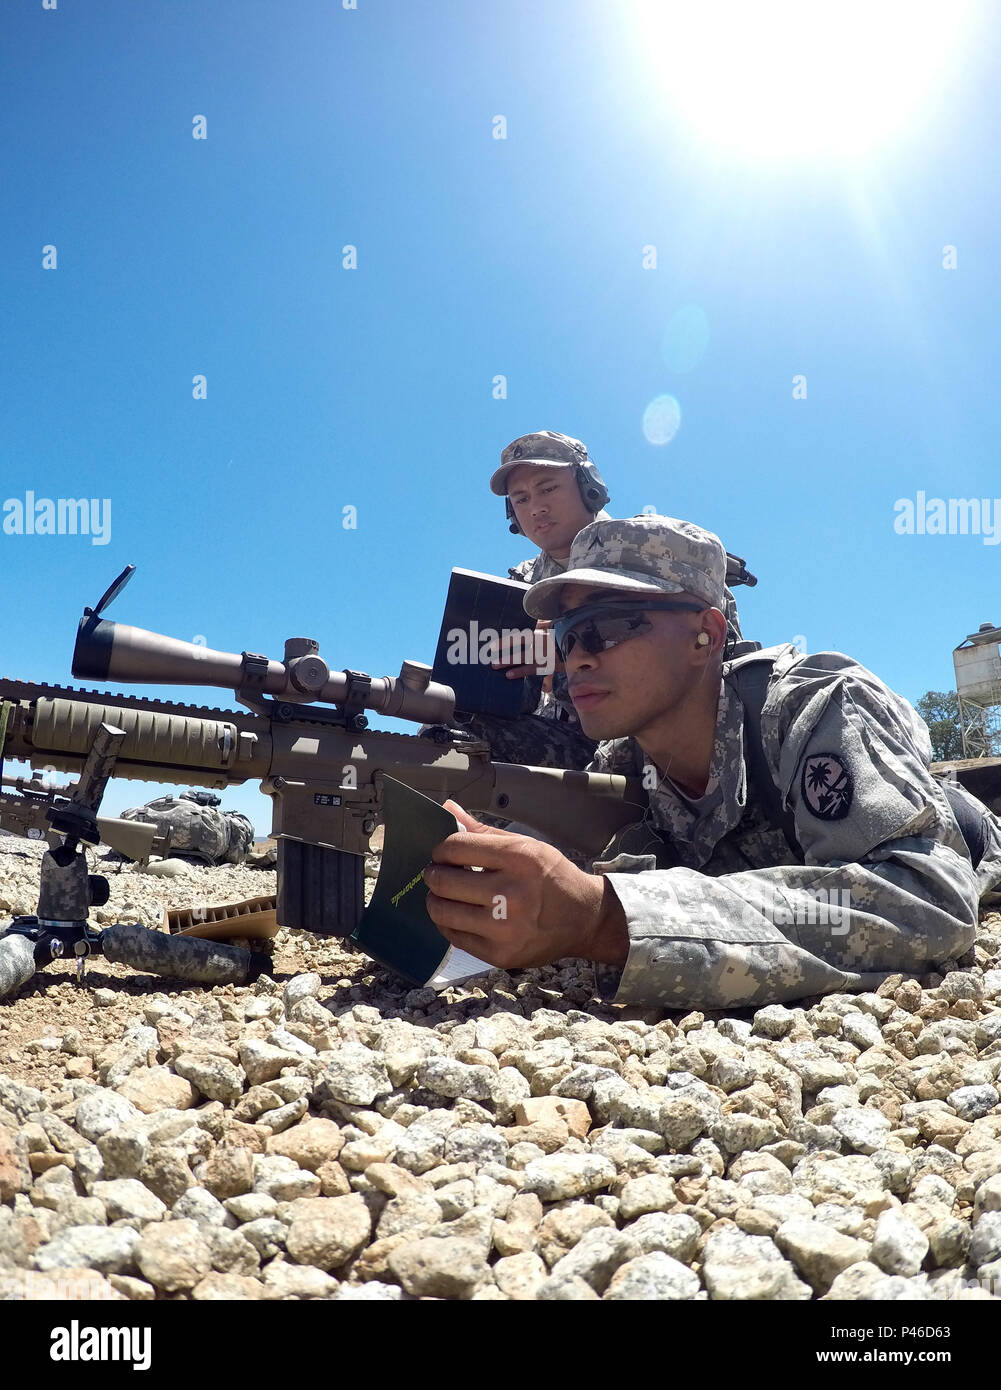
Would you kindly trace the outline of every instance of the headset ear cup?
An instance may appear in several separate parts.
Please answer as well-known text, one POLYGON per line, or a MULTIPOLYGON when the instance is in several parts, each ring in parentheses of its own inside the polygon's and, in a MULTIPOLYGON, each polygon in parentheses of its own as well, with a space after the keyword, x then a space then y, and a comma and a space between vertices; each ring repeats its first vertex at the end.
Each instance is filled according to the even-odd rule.
POLYGON ((595 464, 589 458, 587 462, 577 465, 577 479, 583 501, 588 510, 595 514, 607 505, 609 498, 608 490, 595 464))

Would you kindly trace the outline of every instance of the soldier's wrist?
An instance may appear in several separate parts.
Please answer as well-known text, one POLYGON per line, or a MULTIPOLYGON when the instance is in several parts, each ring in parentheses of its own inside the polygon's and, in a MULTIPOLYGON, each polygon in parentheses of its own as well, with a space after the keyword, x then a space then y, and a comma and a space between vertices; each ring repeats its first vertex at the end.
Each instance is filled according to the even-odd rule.
POLYGON ((629 933, 624 910, 609 880, 602 875, 591 875, 595 889, 595 921, 590 937, 587 958, 597 963, 620 967, 625 965, 629 951, 629 933))

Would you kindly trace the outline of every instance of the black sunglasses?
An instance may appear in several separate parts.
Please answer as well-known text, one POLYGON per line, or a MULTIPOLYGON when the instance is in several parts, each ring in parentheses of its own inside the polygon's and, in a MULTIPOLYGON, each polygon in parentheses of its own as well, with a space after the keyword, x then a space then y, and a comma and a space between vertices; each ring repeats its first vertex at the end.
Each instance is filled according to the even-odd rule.
POLYGON ((587 654, 597 654, 650 629, 651 625, 643 614, 652 611, 681 612, 703 612, 708 605, 668 599, 634 599, 620 601, 606 601, 583 605, 555 619, 553 625, 556 648, 564 662, 579 642, 587 654))

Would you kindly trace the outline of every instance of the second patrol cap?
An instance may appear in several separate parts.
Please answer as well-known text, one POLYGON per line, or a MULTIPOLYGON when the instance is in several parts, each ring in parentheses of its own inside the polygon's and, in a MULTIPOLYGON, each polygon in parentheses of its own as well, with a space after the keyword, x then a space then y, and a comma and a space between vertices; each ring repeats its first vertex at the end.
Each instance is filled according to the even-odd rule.
POLYGON ((560 433, 545 430, 524 435, 514 440, 502 451, 501 466, 491 475, 490 488, 495 495, 504 496, 508 492, 507 482, 508 476, 515 468, 525 465, 564 467, 588 463, 588 451, 582 441, 560 433))

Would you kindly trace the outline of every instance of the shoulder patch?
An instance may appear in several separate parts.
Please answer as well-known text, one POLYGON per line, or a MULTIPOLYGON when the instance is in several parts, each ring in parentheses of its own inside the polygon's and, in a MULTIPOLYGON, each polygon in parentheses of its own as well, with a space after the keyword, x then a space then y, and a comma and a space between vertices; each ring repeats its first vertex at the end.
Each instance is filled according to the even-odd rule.
POLYGON ((832 752, 809 755, 804 761, 801 786, 803 800, 813 815, 822 820, 836 820, 847 816, 852 803, 854 787, 852 775, 842 758, 832 752))

